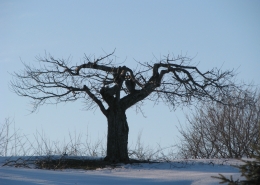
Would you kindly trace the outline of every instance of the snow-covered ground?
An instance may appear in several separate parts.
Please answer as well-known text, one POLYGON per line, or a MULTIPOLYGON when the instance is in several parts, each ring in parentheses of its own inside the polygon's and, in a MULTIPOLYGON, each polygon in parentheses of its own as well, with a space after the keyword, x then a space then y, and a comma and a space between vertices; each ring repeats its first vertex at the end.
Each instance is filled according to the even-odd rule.
POLYGON ((38 169, 18 168, 5 166, 1 166, 7 158, 0 157, 0 185, 8 185, 12 184, 23 185, 34 185, 38 184, 45 185, 74 185, 97 184, 121 184, 128 185, 133 184, 135 185, 140 184, 144 185, 157 184, 186 185, 220 184, 218 180, 210 177, 212 176, 216 176, 220 173, 228 177, 232 174, 235 180, 240 177, 238 169, 229 165, 235 165, 240 164, 240 161, 232 159, 228 160, 183 160, 171 162, 167 162, 147 164, 132 164, 122 165, 114 169, 108 168, 93 170, 75 170, 71 169, 61 170, 46 170, 38 169))

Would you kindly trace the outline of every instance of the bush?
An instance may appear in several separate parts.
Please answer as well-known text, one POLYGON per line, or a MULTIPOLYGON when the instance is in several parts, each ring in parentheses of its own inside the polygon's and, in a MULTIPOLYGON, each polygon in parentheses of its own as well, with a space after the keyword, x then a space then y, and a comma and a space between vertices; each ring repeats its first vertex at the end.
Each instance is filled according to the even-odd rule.
POLYGON ((182 136, 182 139, 180 147, 180 152, 183 157, 188 158, 233 158, 250 157, 255 150, 252 146, 255 145, 259 145, 260 140, 259 127, 258 123, 260 119, 260 93, 258 96, 256 92, 248 91, 244 91, 244 92, 232 94, 240 99, 239 103, 230 97, 228 100, 228 104, 224 105, 220 103, 214 102, 210 104, 206 104, 199 106, 191 116, 187 116, 187 118, 189 125, 187 129, 180 128, 180 132, 182 136))

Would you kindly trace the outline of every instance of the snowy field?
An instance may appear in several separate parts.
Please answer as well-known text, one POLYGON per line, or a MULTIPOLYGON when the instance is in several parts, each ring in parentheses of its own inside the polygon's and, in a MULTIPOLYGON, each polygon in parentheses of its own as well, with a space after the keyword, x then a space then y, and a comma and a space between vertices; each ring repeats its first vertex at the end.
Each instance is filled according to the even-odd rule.
POLYGON ((72 169, 60 170, 45 170, 39 169, 19 168, 4 166, 3 165, 6 158, 0 156, 0 161, 1 165, 0 170, 0 185, 7 185, 13 184, 22 185, 65 185, 104 184, 115 185, 113 184, 135 185, 140 184, 144 185, 157 184, 184 185, 208 185, 219 184, 218 180, 210 177, 212 176, 216 176, 220 173, 228 177, 232 174, 235 180, 240 177, 238 169, 229 165, 236 165, 240 164, 240 161, 232 159, 228 160, 183 160, 171 162, 167 162, 147 164, 131 164, 123 165, 123 164, 116 168, 106 168, 94 170, 76 170, 72 169))

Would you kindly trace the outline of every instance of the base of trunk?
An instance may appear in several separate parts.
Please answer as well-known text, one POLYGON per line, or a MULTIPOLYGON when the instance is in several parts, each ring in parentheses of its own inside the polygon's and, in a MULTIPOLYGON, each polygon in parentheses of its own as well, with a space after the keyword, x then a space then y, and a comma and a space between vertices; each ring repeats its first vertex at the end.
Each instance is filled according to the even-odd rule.
POLYGON ((129 163, 130 161, 129 157, 128 157, 125 159, 117 159, 113 157, 111 158, 107 156, 104 158, 104 162, 105 161, 113 163, 129 163))

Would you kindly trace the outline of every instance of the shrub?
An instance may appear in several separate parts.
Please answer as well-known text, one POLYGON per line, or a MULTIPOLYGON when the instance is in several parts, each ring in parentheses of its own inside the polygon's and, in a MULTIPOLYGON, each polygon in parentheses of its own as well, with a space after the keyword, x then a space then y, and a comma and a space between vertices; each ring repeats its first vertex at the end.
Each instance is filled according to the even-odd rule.
POLYGON ((260 139, 259 127, 258 123, 260 119, 260 96, 255 92, 246 91, 233 94, 241 100, 238 102, 233 102, 236 100, 229 98, 228 104, 225 105, 220 103, 214 102, 210 104, 206 104, 199 106, 191 116, 187 116, 189 126, 184 130, 181 126, 180 132, 182 136, 182 139, 180 147, 180 154, 186 158, 233 158, 250 157, 255 150, 252 146, 255 145, 259 145, 260 139))

